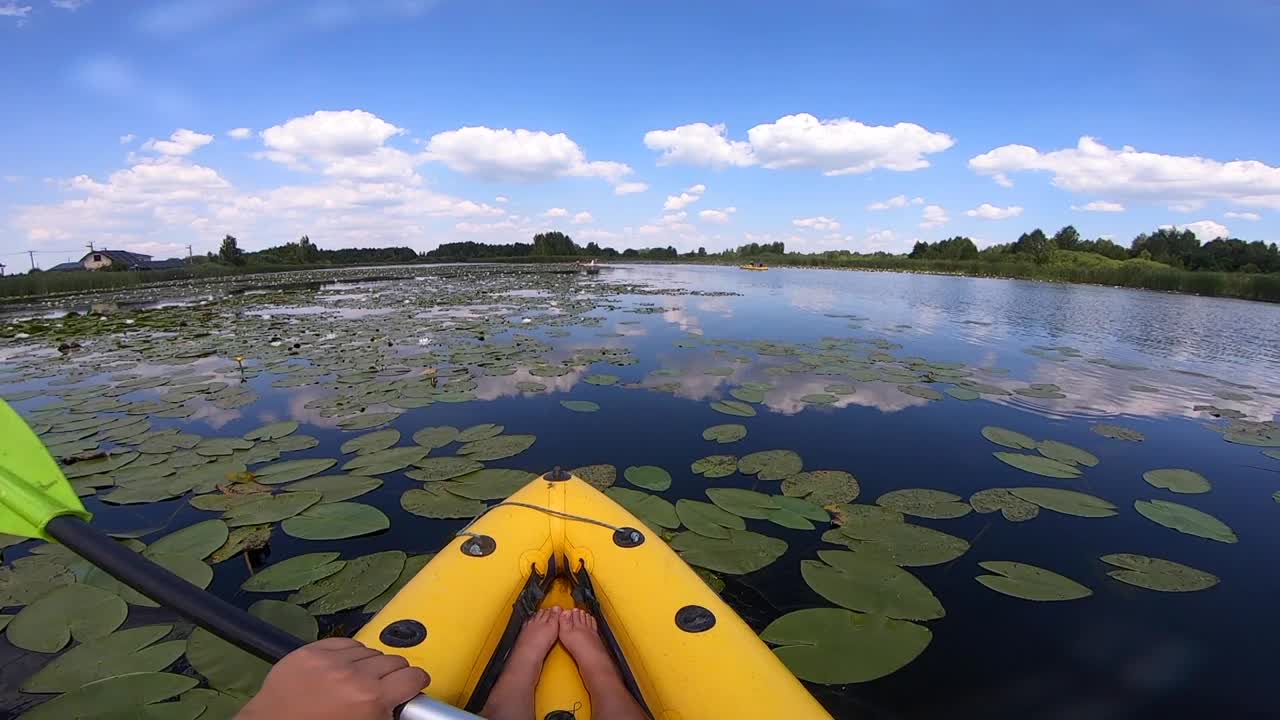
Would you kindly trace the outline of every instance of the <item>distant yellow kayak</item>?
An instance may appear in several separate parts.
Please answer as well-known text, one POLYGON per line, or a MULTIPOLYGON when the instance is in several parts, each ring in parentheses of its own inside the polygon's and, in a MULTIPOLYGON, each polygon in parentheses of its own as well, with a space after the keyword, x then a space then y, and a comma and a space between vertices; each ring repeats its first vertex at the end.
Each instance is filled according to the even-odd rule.
POLYGON ((739 265, 740 269, 756 271, 764 271, 769 269, 767 265, 739 265))
MULTIPOLYGON (((436 699, 477 713, 483 705, 525 619, 541 606, 581 607, 594 614, 633 694, 654 718, 688 720, 775 718, 830 720, 830 716, 746 623, 658 536, 622 506, 574 475, 553 472, 538 478, 484 514, 438 554, 357 634, 356 639, 383 652, 402 655, 433 678, 425 693, 436 699)), ((570 655, 558 644, 547 658, 536 693, 536 718, 557 717, 592 718, 590 700, 570 655)))

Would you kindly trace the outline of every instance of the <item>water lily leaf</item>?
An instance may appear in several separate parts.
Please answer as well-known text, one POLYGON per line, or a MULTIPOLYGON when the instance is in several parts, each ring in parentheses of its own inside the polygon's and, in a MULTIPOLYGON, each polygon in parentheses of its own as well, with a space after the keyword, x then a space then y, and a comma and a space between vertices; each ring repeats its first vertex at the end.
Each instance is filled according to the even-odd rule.
POLYGON ((298 429, 299 425, 297 421, 289 420, 272 423, 256 428, 245 433, 242 437, 246 440, 257 441, 276 440, 290 435, 298 429))
POLYGON ((995 457, 1005 463, 1021 470, 1046 477, 1069 479, 1080 477, 1081 471, 1071 465, 1044 456, 1007 452, 993 452, 995 457))
POLYGON ((399 417, 399 413, 384 412, 382 413, 366 413, 345 418, 337 423, 337 427, 343 430, 362 430, 374 428, 388 423, 399 417))
POLYGON ((282 484, 306 478, 329 469, 335 465, 338 461, 328 458, 308 458, 274 463, 258 469, 254 471, 256 482, 266 485, 282 484))
POLYGON ((365 613, 377 613, 419 572, 423 569, 433 556, 433 554, 423 554, 408 557, 405 562, 400 574, 394 583, 375 598, 367 603, 361 610, 365 613))
POLYGON ((617 476, 617 468, 611 464, 594 464, 571 469, 570 473, 580 478, 593 487, 602 490, 615 484, 617 476))
POLYGON ((86 584, 76 584, 59 587, 23 608, 6 627, 8 641, 16 647, 33 652, 50 653, 58 652, 74 637, 77 641, 84 642, 109 635, 123 623, 129 612, 125 601, 109 591, 86 584))
POLYGON ((456 440, 459 434, 457 428, 450 426, 430 426, 417 431, 413 436, 413 441, 419 445, 431 449, 442 447, 456 440))
POLYGON ((1127 584, 1162 592, 1189 592, 1207 589, 1219 584, 1219 577, 1189 566, 1167 560, 1135 554, 1121 553, 1101 556, 1102 561, 1122 569, 1107 571, 1109 576, 1127 584))
POLYGON ((127 485, 118 487, 110 493, 100 497, 103 502, 119 505, 153 503, 177 498, 193 489, 198 481, 189 476, 185 475, 180 477, 157 477, 131 482, 127 485))
POLYGON ((223 562, 248 550, 261 548, 267 545, 271 537, 272 527, 269 523, 235 528, 231 530, 228 539, 225 544, 208 557, 209 562, 214 564, 223 562))
POLYGON ((400 504, 403 509, 418 516, 437 519, 468 518, 477 516, 485 510, 485 504, 481 501, 464 498, 449 492, 441 482, 428 482, 423 489, 410 489, 401 496, 400 504))
POLYGON ((714 504, 724 510, 740 517, 751 519, 768 519, 770 511, 781 509, 773 496, 755 491, 736 488, 708 488, 706 494, 714 504))
POLYGON ((978 400, 981 396, 976 390, 961 386, 953 386, 946 389, 944 393, 958 400, 965 401, 978 400))
POLYGON ((500 435, 467 443, 458 448, 457 455, 467 455, 471 460, 482 461, 490 461, 504 459, 512 457, 523 452, 533 445, 536 440, 536 436, 531 434, 517 434, 513 435, 500 435))
POLYGON ((658 496, 643 492, 624 488, 612 487, 604 491, 608 496, 651 528, 666 528, 673 529, 679 527, 680 521, 673 505, 668 501, 658 496))
POLYGON ((1034 504, 1042 508, 1073 516, 1099 518, 1117 515, 1115 506, 1102 498, 1075 491, 1056 488, 1032 487, 1008 488, 1010 493, 1023 500, 1034 504))
POLYGON ((98 474, 109 474, 130 464, 141 456, 136 451, 111 453, 99 458, 81 461, 62 467, 64 476, 71 479, 98 474))
POLYGON ((742 457, 738 462, 738 470, 744 474, 754 475, 760 480, 772 481, 781 480, 798 473, 803 469, 803 461, 798 454, 790 450, 770 450, 752 453, 742 457))
POLYGON ((1140 442, 1145 440, 1145 435, 1138 431, 1121 426, 1110 424, 1096 424, 1089 427, 1092 431, 1107 438, 1123 440, 1133 442, 1140 442))
POLYGON ((461 457, 439 457, 420 460, 415 464, 418 468, 406 472, 407 476, 413 479, 425 482, 441 481, 456 478, 484 468, 483 464, 472 459, 461 457))
POLYGON ((1014 392, 1022 396, 1043 399, 1063 399, 1067 397, 1061 390, 1059 386, 1049 383, 1037 383, 1025 388, 1015 388, 1014 392))
POLYGON ((1038 443, 1037 448, 1038 452, 1045 457, 1070 465, 1081 465, 1087 467, 1094 467, 1099 463, 1099 459, 1091 453, 1067 444, 1052 440, 1047 440, 1038 443))
POLYGON ((344 471, 364 475, 375 475, 398 471, 425 458, 429 449, 415 445, 393 448, 359 455, 347 462, 340 469, 344 471))
POLYGON ((725 582, 719 575, 704 568, 696 567, 692 569, 712 590, 718 594, 724 590, 725 586, 725 582))
POLYGON ((620 380, 619 376, 607 374, 595 374, 584 377, 583 381, 588 384, 602 386, 615 385, 620 380))
POLYGON ((1209 492, 1211 488, 1210 482, 1200 474, 1190 470, 1167 468, 1147 471, 1143 473, 1144 480, 1154 487, 1168 489, 1172 492, 1186 494, 1197 494, 1209 492))
POLYGON ((877 498, 876 504, 893 509, 903 514, 932 519, 946 519, 962 517, 973 509, 959 496, 939 490, 916 488, 891 491, 877 498))
POLYGON ((672 539, 671 545, 687 563, 722 573, 735 575, 749 573, 767 566, 784 554, 788 546, 785 541, 745 530, 727 529, 728 538, 710 538, 694 532, 680 532, 672 539))
POLYGON ((738 466, 738 459, 732 455, 712 455, 700 459, 691 464, 691 471, 707 478, 715 478, 726 477, 735 473, 738 466))
POLYGON ((836 470, 817 470, 798 473, 783 480, 781 487, 784 496, 800 497, 822 506, 850 502, 857 498, 860 492, 858 481, 850 473, 836 470))
POLYGON ((845 384, 831 384, 824 387, 825 392, 841 396, 846 395, 851 395, 856 393, 856 389, 853 385, 845 384))
POLYGON ((375 533, 389 528, 390 522, 386 515, 376 508, 364 504, 349 502, 317 504, 282 522, 281 528, 289 536, 308 540, 337 540, 375 533))
POLYGON ((829 405, 834 403, 839 399, 836 395, 828 393, 811 393, 803 395, 798 398, 802 403, 817 405, 829 405))
POLYGON ((361 435, 346 441, 340 447, 340 451, 344 454, 354 453, 363 454, 373 453, 391 448, 399 442, 401 435, 400 430, 389 428, 361 435))
MULTIPOLYGON (((190 555, 180 554, 154 554, 148 559, 163 567, 189 583, 201 589, 206 589, 213 580, 213 569, 203 561, 190 555)), ((107 591, 119 597, 129 604, 147 607, 159 607, 154 601, 97 568, 91 568, 84 578, 84 583, 107 591)))
POLYGON ((334 503, 351 499, 375 490, 382 485, 383 481, 377 478, 363 475, 332 475, 308 478, 291 484, 286 488, 290 492, 313 491, 321 493, 320 504, 334 503))
POLYGON ((73 691, 92 682, 122 675, 141 672, 158 672, 166 669, 185 652, 186 640, 177 640, 154 644, 172 630, 172 625, 148 625, 117 631, 109 635, 84 642, 72 648, 46 665, 25 681, 21 687, 23 693, 60 693, 73 691))
POLYGON ((561 400, 560 405, 569 410, 576 412, 589 413, 598 411, 601 407, 596 403, 591 401, 577 400, 561 400))
POLYGON ((992 574, 981 575, 974 578, 980 583, 995 591, 1018 598, 1035 601, 1060 601, 1078 599, 1092 595, 1092 591, 1084 585, 1056 573, 1025 563, 1005 561, 983 561, 978 565, 992 574))
MULTIPOLYGON (((264 661, 218 638, 202 628, 198 628, 192 632, 187 644, 186 657, 192 668, 206 679, 211 686, 236 694, 251 695, 257 692, 271 666, 264 661)), ((294 604, 273 600, 259 600, 249 607, 249 613, 276 626, 305 641, 314 641, 319 634, 315 619, 303 609, 294 604)))
POLYGON ((456 441, 462 443, 469 443, 494 437, 499 435, 505 430, 504 426, 491 423, 483 423, 466 428, 459 433, 456 441))
POLYGON ((116 676, 93 682, 54 698, 27 711, 21 716, 21 720, 79 720, 91 718, 141 718, 145 712, 161 701, 177 696, 198 685, 197 679, 174 674, 157 672, 141 672, 116 676))
POLYGON ((309 584, 290 597, 290 602, 309 604, 308 611, 313 615, 329 614, 361 606, 377 597, 397 580, 406 562, 406 553, 399 551, 384 551, 349 560, 344 568, 335 574, 309 584))
POLYGON ((199 522, 170 534, 155 541, 142 553, 148 557, 166 554, 185 554, 202 560, 223 545, 228 538, 229 530, 224 522, 215 519, 199 522))
POLYGON ((1135 500, 1134 507, 1140 514, 1156 523, 1183 533, 1231 544, 1238 542, 1238 538, 1230 527, 1215 517, 1202 511, 1180 504, 1157 499, 1148 501, 1144 500, 1135 500))
POLYGON ((1037 441, 1023 434, 997 426, 984 426, 981 431, 982 436, 999 445, 1016 449, 1036 449, 1038 445, 1037 441))
POLYGON ((725 444, 735 442, 746 437, 747 433, 747 429, 744 425, 738 424, 722 424, 709 427, 703 431, 702 436, 704 440, 714 441, 721 444, 725 444))
POLYGON ((448 492, 461 497, 476 500, 487 500, 504 499, 523 487, 537 477, 535 474, 520 470, 496 468, 486 468, 462 476, 447 482, 446 488, 448 492))
POLYGON ((934 401, 943 399, 944 397, 942 393, 934 389, 925 386, 913 384, 900 384, 896 388, 902 392, 909 395, 920 398, 934 401))
POLYGON ((756 410, 750 405, 745 402, 733 400, 713 401, 709 406, 715 411, 732 416, 743 417, 753 417, 757 415, 756 410))
POLYGON ((952 561, 967 552, 970 546, 968 542, 960 538, 926 527, 883 519, 866 522, 866 515, 862 522, 848 523, 823 533, 823 541, 842 544, 859 553, 870 553, 883 558, 896 565, 907 567, 916 567, 936 565, 952 561))
POLYGON ((994 488, 977 492, 969 498, 969 503, 974 510, 980 513, 989 513, 1000 511, 1005 519, 1014 522, 1022 522, 1030 520, 1038 516, 1040 508, 1036 504, 1023 500, 1004 488, 994 488))
POLYGON ((318 503, 322 496, 320 492, 310 491, 288 492, 277 495, 257 497, 252 501, 233 507, 223 515, 223 519, 230 528, 276 522, 290 518, 318 503))
POLYGON ((932 636, 928 629, 915 623, 833 608, 816 608, 791 612, 772 622, 761 634, 761 639, 778 647, 773 650, 781 661, 800 679, 820 684, 836 685, 871 681, 895 672, 919 656, 930 643, 932 636))
POLYGON ((345 561, 338 560, 339 552, 322 552, 298 555, 273 564, 257 572, 241 585, 241 589, 252 592, 275 592, 296 590, 310 583, 330 576, 341 570, 346 565, 345 561))
POLYGON ((905 620, 927 620, 940 618, 945 615, 942 605, 929 589, 913 575, 873 554, 842 551, 821 550, 817 553, 821 561, 805 560, 801 562, 801 572, 806 583, 822 597, 845 608, 905 620))
POLYGON ((649 465, 643 466, 629 466, 624 471, 624 478, 633 485, 650 490, 659 491, 665 490, 670 488, 672 481, 671 475, 661 467, 649 465))
POLYGON ((540 392, 547 389, 546 385, 542 383, 530 381, 521 381, 516 383, 516 389, 522 392, 540 392))
POLYGON ((741 517, 726 511, 713 504, 681 498, 675 504, 675 509, 681 523, 690 530, 706 537, 728 539, 728 529, 745 530, 745 523, 741 517))

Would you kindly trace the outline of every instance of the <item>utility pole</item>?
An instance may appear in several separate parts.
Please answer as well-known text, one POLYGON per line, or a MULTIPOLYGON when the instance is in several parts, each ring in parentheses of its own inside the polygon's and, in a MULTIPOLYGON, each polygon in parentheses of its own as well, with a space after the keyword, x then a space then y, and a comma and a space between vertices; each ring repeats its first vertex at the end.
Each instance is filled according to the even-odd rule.
POLYGON ((92 241, 91 241, 87 243, 86 242, 86 246, 89 250, 91 254, 92 253, 95 252, 94 245, 92 241))
POLYGON ((34 270, 36 269, 36 265, 34 259, 34 251, 28 250, 27 252, 29 255, 31 263, 31 269, 34 270))
POLYGON ((188 256, 187 260, 189 265, 192 264, 192 244, 187 244, 186 247, 188 251, 188 256))

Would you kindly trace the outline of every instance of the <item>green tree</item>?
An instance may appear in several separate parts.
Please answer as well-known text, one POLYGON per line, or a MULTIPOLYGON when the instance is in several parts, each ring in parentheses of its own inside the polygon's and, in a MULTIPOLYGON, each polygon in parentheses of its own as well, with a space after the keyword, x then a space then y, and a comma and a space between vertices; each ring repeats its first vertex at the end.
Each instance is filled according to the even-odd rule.
POLYGON ((700 246, 696 252, 696 256, 701 258, 707 256, 707 252, 705 248, 700 246))
POLYGON ((246 263, 243 251, 238 247, 238 243, 236 237, 227 234, 222 241, 218 255, 221 262, 232 265, 240 266, 246 263))
POLYGON ((320 250, 312 243, 307 235, 303 235, 292 247, 293 253, 295 257, 294 261, 300 264, 308 264, 317 262, 320 258, 320 250))
POLYGON ((542 256, 560 256, 577 255, 579 249, 569 236, 559 231, 551 231, 536 234, 533 239, 533 255, 542 256))
POLYGON ((1052 254, 1053 243, 1041 229, 1037 228, 1030 233, 1023 233, 1013 245, 1012 251, 1029 258, 1039 264, 1047 263, 1052 254))
POLYGON ((1079 233, 1073 226, 1069 225, 1059 230, 1052 238, 1053 243, 1058 249, 1067 250, 1080 250, 1081 238, 1079 233))

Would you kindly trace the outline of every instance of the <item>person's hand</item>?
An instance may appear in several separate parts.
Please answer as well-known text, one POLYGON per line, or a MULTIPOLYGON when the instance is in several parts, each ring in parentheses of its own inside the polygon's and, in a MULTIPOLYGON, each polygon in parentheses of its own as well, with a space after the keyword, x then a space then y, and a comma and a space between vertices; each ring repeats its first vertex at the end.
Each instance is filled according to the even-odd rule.
POLYGON ((413 698, 430 683, 430 678, 423 670, 413 667, 402 657, 383 654, 349 638, 328 638, 307 645, 289 654, 272 668, 258 694, 246 704, 237 716, 238 720, 387 720, 395 707, 413 698))

